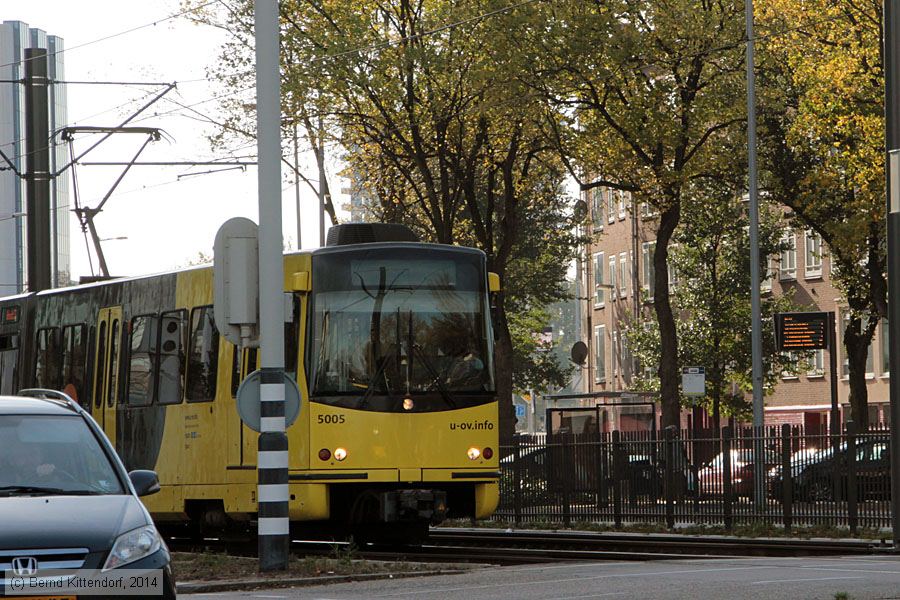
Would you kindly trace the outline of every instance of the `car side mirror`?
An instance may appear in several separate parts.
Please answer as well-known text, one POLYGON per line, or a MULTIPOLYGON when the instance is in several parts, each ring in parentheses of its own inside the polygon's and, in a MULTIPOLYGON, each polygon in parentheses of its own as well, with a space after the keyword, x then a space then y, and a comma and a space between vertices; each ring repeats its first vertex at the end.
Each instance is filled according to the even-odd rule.
POLYGON ((129 473, 129 477, 135 490, 136 494, 140 497, 151 495, 160 491, 160 484, 156 472, 149 470, 134 470, 129 473))

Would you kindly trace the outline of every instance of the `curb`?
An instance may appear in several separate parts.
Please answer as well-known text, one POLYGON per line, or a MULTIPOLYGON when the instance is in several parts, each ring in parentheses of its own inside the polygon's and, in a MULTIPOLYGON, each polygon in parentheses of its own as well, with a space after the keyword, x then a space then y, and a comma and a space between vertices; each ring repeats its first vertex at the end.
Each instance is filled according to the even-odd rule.
POLYGON ((250 590, 261 588, 303 587, 359 581, 366 581, 460 574, 470 571, 472 569, 448 569, 446 570, 422 571, 388 572, 364 574, 330 575, 315 577, 251 579, 245 580, 206 581, 177 583, 177 594, 207 593, 250 590))

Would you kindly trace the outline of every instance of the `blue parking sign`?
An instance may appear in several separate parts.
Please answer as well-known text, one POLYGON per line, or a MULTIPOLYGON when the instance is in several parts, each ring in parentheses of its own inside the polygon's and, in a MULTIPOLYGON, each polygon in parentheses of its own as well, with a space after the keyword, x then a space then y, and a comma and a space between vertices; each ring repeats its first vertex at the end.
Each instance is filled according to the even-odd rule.
POLYGON ((526 416, 526 408, 524 405, 520 404, 516 404, 515 407, 515 414, 516 418, 521 418, 526 416))

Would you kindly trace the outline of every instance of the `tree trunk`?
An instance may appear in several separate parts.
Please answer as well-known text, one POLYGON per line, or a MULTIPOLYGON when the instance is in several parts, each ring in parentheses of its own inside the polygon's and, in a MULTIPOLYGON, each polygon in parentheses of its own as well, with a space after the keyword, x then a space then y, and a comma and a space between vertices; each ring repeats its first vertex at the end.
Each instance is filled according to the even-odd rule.
POLYGON ((672 235, 680 220, 680 204, 676 201, 671 201, 667 209, 661 212, 654 255, 654 306, 660 334, 660 363, 659 368, 660 390, 660 399, 662 407, 662 427, 674 426, 680 428, 680 401, 678 371, 678 344, 676 327, 669 295, 668 270, 668 246, 672 235))
POLYGON ((849 402, 851 410, 851 419, 854 423, 857 431, 867 431, 869 423, 868 416, 868 404, 866 379, 868 350, 871 340, 871 336, 866 336, 862 329, 861 319, 857 318, 851 318, 847 328, 844 333, 844 343, 849 363, 849 402))
MULTIPOLYGON (((501 446, 511 446, 516 423, 515 413, 512 400, 513 388, 513 347, 504 305, 504 293, 500 292, 497 299, 494 327, 497 338, 495 342, 495 371, 499 418, 498 422, 500 442, 501 446)), ((535 398, 531 398, 531 402, 535 402, 535 398)))

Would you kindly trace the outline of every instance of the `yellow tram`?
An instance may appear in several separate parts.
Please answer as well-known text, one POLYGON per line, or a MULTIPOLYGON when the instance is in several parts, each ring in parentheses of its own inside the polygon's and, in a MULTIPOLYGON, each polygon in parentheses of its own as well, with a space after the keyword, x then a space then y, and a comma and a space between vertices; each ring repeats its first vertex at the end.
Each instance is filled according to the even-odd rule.
MULTIPOLYGON (((349 225, 330 233, 326 248, 284 255, 284 291, 290 296, 291 314, 285 325, 285 366, 301 390, 301 412, 287 431, 289 442, 290 515, 293 526, 315 521, 338 533, 348 532, 375 540, 389 532, 408 539, 447 517, 487 517, 498 504, 498 413, 494 383, 490 293, 499 289, 499 279, 487 272, 485 254, 475 249, 415 242, 397 226, 349 225)), ((240 381, 257 367, 256 350, 240 351, 220 336, 214 324, 212 267, 202 267, 161 275, 121 279, 0 299, 0 394, 27 387, 64 389, 88 409, 114 442, 128 469, 152 469, 158 472, 163 491, 144 500, 158 523, 188 523, 197 532, 252 525, 256 517, 256 434, 240 422, 234 399, 240 381)))

